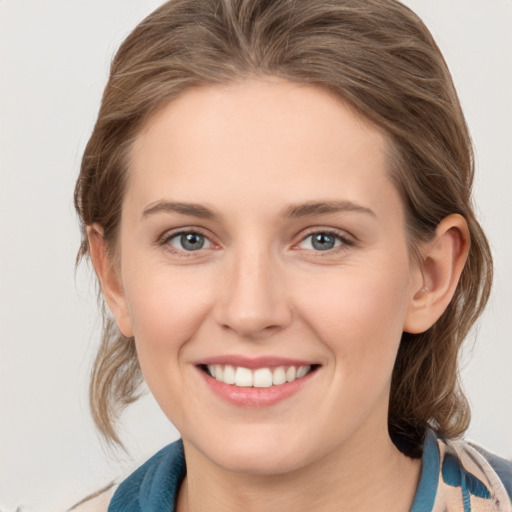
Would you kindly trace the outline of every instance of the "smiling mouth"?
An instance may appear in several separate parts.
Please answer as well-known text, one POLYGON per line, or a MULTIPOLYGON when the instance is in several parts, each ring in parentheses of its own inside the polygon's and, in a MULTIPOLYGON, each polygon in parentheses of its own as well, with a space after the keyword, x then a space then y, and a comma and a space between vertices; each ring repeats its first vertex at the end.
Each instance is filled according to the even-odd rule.
POLYGON ((301 379, 317 369, 320 365, 306 365, 298 366, 294 365, 284 366, 279 366, 274 368, 266 367, 251 370, 251 369, 239 366, 216 364, 204 364, 199 366, 202 371, 219 382, 237 387, 254 388, 266 388, 275 387, 301 379))

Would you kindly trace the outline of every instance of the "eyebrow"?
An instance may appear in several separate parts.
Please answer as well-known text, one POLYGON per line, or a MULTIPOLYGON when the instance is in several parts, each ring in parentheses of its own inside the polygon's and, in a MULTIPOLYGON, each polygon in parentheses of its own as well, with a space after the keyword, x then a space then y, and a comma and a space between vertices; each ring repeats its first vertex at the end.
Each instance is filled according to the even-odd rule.
MULTIPOLYGON (((328 214, 348 211, 368 214, 375 217, 375 213, 370 209, 364 206, 345 200, 336 200, 334 201, 315 201, 293 204, 286 207, 283 212, 283 216, 290 218, 299 218, 312 215, 328 214)), ((217 217, 214 211, 198 203, 175 202, 162 200, 151 204, 145 208, 142 214, 143 218, 157 213, 168 212, 197 217, 197 218, 210 219, 217 217)))
POLYGON ((143 218, 157 213, 166 212, 177 213, 185 215, 208 219, 216 217, 215 213, 211 210, 200 204, 194 203, 163 201, 158 201, 151 204, 143 210, 142 216, 143 218))
POLYGON ((370 208, 349 201, 341 200, 342 201, 337 200, 333 201, 313 201, 289 205, 285 210, 285 216, 293 218, 298 218, 311 215, 328 214, 349 211, 363 213, 376 217, 376 215, 370 208))

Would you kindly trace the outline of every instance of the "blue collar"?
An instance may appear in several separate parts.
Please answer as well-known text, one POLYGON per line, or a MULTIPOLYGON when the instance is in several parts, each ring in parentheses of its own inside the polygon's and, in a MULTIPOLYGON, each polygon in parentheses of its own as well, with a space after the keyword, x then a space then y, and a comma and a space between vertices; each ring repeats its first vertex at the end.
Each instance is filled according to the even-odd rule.
POLYGON ((429 429, 424 442, 422 458, 422 467, 420 480, 410 512, 425 512, 433 509, 437 491, 440 467, 440 463, 439 450, 437 444, 437 438, 433 431, 429 429))
POLYGON ((180 485, 186 474, 186 469, 183 445, 182 441, 178 440, 162 449, 139 468, 120 484, 113 497, 108 508, 108 512, 175 512, 174 504, 180 485))

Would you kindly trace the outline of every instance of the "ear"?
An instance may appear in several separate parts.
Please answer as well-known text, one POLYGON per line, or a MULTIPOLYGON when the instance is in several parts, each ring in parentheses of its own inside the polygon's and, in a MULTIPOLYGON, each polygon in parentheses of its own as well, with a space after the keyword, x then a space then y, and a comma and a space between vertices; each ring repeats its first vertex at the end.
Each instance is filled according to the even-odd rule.
POLYGON ((109 308, 116 320, 119 329, 124 336, 129 337, 133 337, 133 329, 118 267, 109 253, 106 241, 103 236, 103 228, 96 223, 87 227, 87 233, 91 258, 93 266, 98 277, 103 294, 109 308))
POLYGON ((404 324, 403 331, 411 333, 420 333, 429 329, 441 316, 449 304, 454 294, 468 255, 470 243, 469 232, 466 220, 460 214, 452 214, 441 221, 436 230, 434 238, 420 249, 422 257, 417 274, 419 278, 414 281, 411 299, 404 324))

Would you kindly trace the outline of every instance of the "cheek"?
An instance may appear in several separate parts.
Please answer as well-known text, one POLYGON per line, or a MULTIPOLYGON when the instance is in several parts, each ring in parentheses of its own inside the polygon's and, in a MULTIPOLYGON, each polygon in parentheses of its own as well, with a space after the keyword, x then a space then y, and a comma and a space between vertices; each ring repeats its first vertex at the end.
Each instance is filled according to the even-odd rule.
POLYGON ((210 298, 208 288, 202 279, 194 279, 182 272, 172 272, 167 268, 153 274, 140 272, 140 266, 139 271, 125 291, 128 301, 135 339, 137 353, 142 373, 151 392, 162 409, 176 426, 181 425, 183 417, 187 414, 184 404, 191 399, 190 394, 191 390, 186 388, 186 348, 196 335, 209 310, 210 298))
POLYGON ((378 368, 389 367, 393 365, 401 336, 408 302, 409 286, 408 277, 402 272, 394 272, 394 266, 387 265, 387 272, 379 271, 380 266, 362 271, 351 269, 341 269, 332 273, 328 279, 308 283, 308 293, 299 294, 302 298, 299 306, 303 317, 336 357, 348 364, 350 369, 359 374, 364 367, 378 368))
POLYGON ((202 277, 186 271, 179 271, 164 267, 145 272, 140 265, 135 272, 131 272, 125 292, 142 368, 149 364, 160 366, 174 361, 179 354, 180 349, 193 337, 208 311, 211 303, 211 289, 202 277), (165 354, 166 358, 161 358, 165 354))

